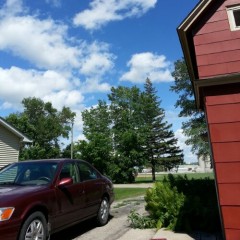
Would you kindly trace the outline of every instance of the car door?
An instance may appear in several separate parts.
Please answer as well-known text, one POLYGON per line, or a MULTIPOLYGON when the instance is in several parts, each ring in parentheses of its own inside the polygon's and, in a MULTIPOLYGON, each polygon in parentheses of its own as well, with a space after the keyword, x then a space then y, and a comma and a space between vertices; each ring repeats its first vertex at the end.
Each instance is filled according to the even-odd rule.
POLYGON ((56 188, 56 196, 59 210, 55 220, 56 228, 62 227, 67 224, 70 224, 79 220, 84 217, 85 197, 84 187, 83 184, 80 180, 79 172, 77 167, 74 161, 72 162, 65 162, 59 175, 59 181, 64 178, 69 178, 70 176, 73 180, 73 184, 68 185, 56 188))
POLYGON ((95 215, 99 208, 100 203, 102 198, 103 184, 104 184, 98 172, 90 165, 85 162, 78 162, 77 164, 79 169, 81 181, 82 181, 84 185, 85 197, 85 207, 89 216, 91 215, 95 215))

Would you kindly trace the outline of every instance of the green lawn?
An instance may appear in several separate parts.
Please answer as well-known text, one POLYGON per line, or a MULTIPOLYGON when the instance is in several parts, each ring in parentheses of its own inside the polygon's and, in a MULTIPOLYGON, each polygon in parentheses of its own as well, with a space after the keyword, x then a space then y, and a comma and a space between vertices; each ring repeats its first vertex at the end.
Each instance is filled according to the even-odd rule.
MULTIPOLYGON (((214 174, 212 173, 186 173, 188 174, 182 173, 177 173, 179 174, 174 174, 174 176, 181 175, 179 176, 184 176, 186 175, 188 179, 200 179, 207 178, 214 179, 214 174)), ((145 183, 150 182, 152 181, 152 177, 151 174, 139 174, 137 178, 136 179, 136 183, 145 183)), ((168 176, 168 174, 157 174, 156 177, 156 181, 162 181, 164 177, 168 176)))
POLYGON ((116 188, 114 189, 115 195, 115 200, 118 201, 116 200, 121 200, 133 197, 141 196, 145 195, 146 189, 144 188, 116 188))
MULTIPOLYGON (((129 188, 125 187, 127 188, 116 188, 114 189, 115 193, 115 200, 121 200, 133 197, 141 196, 145 195, 146 189, 148 188, 129 188)), ((190 173, 186 174, 174 174, 174 176, 181 175, 179 176, 184 176, 186 175, 189 180, 194 179, 202 179, 207 178, 214 179, 214 174, 212 173, 190 173)), ((147 183, 152 182, 152 180, 151 175, 147 174, 143 175, 139 175, 136 179, 136 183, 147 183)), ((166 176, 169 174, 157 174, 156 176, 156 180, 158 181, 162 181, 165 175, 166 176)))

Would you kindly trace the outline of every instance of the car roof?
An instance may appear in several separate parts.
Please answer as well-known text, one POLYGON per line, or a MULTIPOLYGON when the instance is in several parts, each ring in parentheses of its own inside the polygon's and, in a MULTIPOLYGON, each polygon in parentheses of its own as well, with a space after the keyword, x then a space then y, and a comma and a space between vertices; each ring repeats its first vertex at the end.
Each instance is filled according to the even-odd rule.
POLYGON ((32 160, 34 159, 21 161, 19 162, 15 162, 18 163, 34 163, 39 162, 37 163, 42 162, 57 162, 57 163, 61 162, 80 161, 85 162, 85 161, 77 159, 72 159, 64 158, 60 159, 62 158, 58 158, 54 159, 40 159, 32 160))

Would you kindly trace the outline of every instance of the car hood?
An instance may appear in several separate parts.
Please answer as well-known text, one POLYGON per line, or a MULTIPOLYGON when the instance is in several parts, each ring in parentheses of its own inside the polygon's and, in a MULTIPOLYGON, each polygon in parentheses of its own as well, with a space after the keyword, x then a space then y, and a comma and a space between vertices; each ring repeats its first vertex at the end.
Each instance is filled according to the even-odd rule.
POLYGON ((18 186, 10 185, 8 186, 0 186, 0 199, 2 200, 3 197, 8 197, 13 196, 17 197, 18 196, 23 196, 27 194, 36 192, 41 191, 41 190, 46 188, 46 186, 18 186))

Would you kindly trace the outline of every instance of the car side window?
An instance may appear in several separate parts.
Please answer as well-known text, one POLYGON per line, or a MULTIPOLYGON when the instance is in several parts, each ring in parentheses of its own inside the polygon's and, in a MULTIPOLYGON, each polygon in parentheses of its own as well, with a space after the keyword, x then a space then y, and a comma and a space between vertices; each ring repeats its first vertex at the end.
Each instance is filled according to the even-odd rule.
POLYGON ((71 177, 73 179, 73 183, 81 182, 80 181, 80 179, 78 170, 76 164, 73 162, 69 163, 65 163, 61 171, 60 175, 60 179, 71 177))
POLYGON ((0 183, 5 182, 14 182, 17 176, 17 174, 19 170, 17 166, 16 166, 9 168, 9 170, 8 171, 2 170, 2 172, 0 176, 0 183))
POLYGON ((84 181, 93 180, 98 178, 98 175, 96 171, 89 165, 85 163, 81 162, 80 163, 79 161, 78 166, 80 173, 80 177, 82 181, 84 181))

